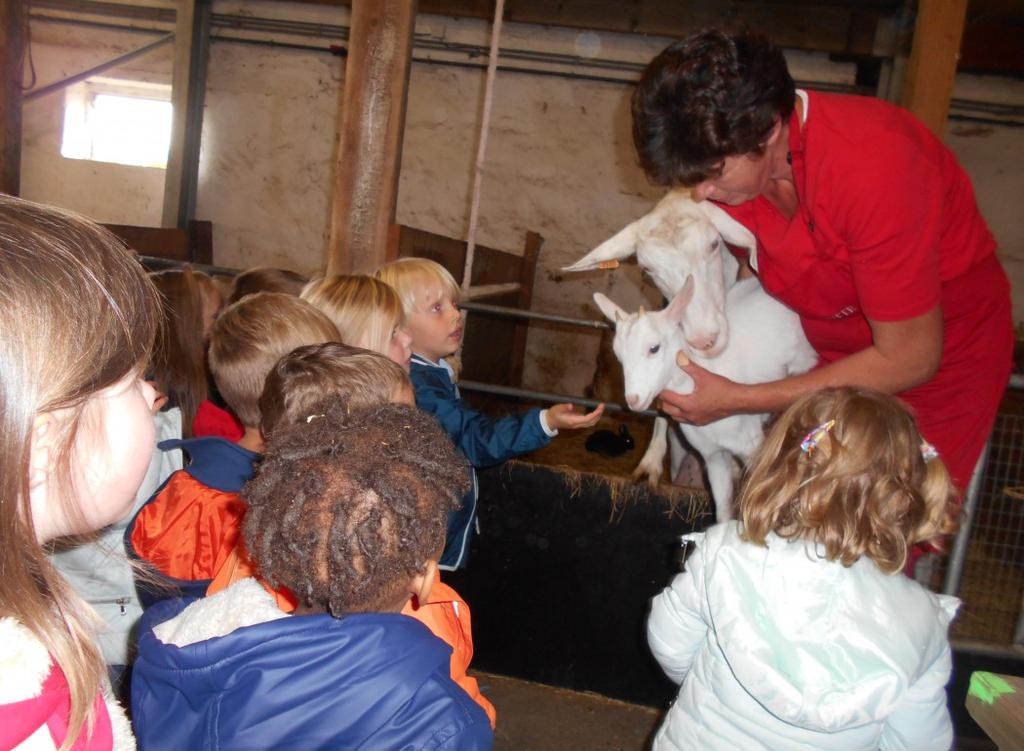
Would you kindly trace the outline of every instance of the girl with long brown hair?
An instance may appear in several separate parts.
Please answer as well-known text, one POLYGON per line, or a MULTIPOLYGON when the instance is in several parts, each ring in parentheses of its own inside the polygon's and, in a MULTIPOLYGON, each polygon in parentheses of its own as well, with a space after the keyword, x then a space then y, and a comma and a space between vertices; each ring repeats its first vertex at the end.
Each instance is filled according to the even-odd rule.
POLYGON ((46 545, 57 538, 91 532, 123 517, 130 509, 152 454, 154 433, 152 409, 156 393, 142 378, 159 316, 156 295, 141 266, 115 237, 82 217, 7 196, 0 198, 0 572, 0 748, 21 746, 95 749, 132 748, 134 744, 122 710, 108 694, 103 660, 93 638, 93 613, 62 579, 46 557, 46 545))
POLYGON ((208 374, 205 362, 205 341, 221 302, 220 293, 212 279, 187 267, 157 272, 150 276, 162 298, 164 313, 164 324, 158 329, 156 344, 151 362, 151 377, 159 391, 168 396, 168 406, 180 408, 183 437, 192 437, 192 424, 200 405, 208 396, 208 374))

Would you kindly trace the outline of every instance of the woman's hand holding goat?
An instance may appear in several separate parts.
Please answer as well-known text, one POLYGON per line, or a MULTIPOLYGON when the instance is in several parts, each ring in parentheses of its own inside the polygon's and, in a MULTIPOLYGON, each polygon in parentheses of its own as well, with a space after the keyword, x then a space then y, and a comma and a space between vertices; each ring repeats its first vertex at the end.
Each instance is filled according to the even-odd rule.
POLYGON ((711 372, 691 361, 681 350, 676 356, 676 365, 694 380, 694 391, 689 394, 682 394, 668 390, 661 391, 658 396, 660 408, 674 420, 700 426, 710 423, 732 414, 743 412, 741 394, 749 386, 737 383, 725 377, 711 372))

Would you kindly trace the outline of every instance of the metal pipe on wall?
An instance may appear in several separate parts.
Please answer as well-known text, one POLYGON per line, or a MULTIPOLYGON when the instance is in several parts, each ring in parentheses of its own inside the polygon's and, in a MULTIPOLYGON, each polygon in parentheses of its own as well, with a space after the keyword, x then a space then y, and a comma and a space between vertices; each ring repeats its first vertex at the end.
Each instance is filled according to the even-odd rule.
POLYGON ((533 311, 481 303, 461 301, 459 307, 471 312, 480 312, 491 313, 508 317, 520 318, 566 324, 602 330, 610 330, 614 328, 607 322, 596 320, 581 319, 553 314, 539 313, 533 311))
POLYGON ((608 402, 601 402, 586 398, 543 392, 534 391, 513 387, 509 387, 472 381, 458 381, 459 389, 482 393, 520 398, 550 403, 571 403, 593 409, 604 403, 606 411, 629 412, 635 415, 652 418, 663 416, 655 410, 631 411, 624 405, 608 402))
POLYGON ((23 100, 30 101, 71 86, 152 51, 174 41, 175 33, 169 33, 164 36, 146 45, 122 54, 79 73, 24 93, 23 100))

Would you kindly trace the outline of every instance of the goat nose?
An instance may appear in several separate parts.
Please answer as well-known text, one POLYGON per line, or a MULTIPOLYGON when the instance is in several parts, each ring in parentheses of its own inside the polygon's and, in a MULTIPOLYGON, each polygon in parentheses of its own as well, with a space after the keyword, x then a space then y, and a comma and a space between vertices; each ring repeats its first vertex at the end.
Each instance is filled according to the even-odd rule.
POLYGON ((691 338, 688 339, 688 343, 697 350, 711 350, 715 345, 717 341, 717 335, 705 335, 691 338))
POLYGON ((632 409, 636 409, 639 404, 640 400, 639 395, 635 394, 626 394, 626 399, 628 406, 632 409))

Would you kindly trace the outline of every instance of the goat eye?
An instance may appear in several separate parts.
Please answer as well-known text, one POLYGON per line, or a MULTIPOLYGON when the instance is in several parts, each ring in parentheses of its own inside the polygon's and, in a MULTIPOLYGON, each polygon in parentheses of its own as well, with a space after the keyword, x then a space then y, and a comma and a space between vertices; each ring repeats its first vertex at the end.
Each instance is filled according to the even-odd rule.
POLYGON ((712 251, 718 250, 720 246, 720 241, 719 239, 715 239, 712 243, 710 247, 712 251))
POLYGON ((660 349, 660 344, 655 344, 649 348, 649 354, 656 354, 660 349))

